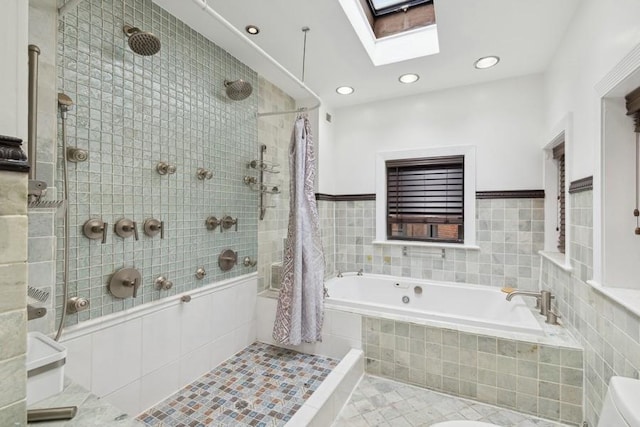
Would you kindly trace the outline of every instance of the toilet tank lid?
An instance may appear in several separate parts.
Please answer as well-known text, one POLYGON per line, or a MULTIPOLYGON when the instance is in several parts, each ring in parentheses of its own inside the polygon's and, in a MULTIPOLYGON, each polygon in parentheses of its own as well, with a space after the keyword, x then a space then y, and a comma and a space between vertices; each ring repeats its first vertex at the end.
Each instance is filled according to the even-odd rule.
POLYGON ((612 377, 609 385, 612 395, 613 400, 621 415, 630 426, 636 426, 640 425, 640 405, 638 405, 638 397, 640 394, 640 380, 624 377, 612 377))

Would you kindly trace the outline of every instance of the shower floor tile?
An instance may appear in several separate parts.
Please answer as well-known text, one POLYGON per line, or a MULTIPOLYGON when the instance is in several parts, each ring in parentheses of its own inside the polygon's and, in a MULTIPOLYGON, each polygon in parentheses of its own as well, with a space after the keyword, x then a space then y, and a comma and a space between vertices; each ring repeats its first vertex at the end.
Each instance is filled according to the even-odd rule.
POLYGON ((386 379, 365 375, 340 413, 333 427, 369 427, 373 426, 386 427, 427 427, 438 422, 458 420, 469 420, 493 423, 499 426, 520 427, 560 427, 565 425, 517 412, 469 400, 456 397, 386 379))
POLYGON ((137 418, 148 426, 161 427, 244 426, 268 427, 283 426, 297 411, 338 363, 338 360, 301 353, 261 343, 254 343, 192 383, 184 387, 164 401, 142 413, 137 418))

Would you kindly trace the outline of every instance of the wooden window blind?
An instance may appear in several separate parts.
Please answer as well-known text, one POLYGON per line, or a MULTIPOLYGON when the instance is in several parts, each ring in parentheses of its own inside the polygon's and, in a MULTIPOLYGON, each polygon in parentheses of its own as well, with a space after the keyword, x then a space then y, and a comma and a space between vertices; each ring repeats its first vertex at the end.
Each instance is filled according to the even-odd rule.
POLYGON ((565 221, 565 158, 564 143, 562 143, 553 148, 553 158, 557 161, 558 175, 558 214, 557 224, 558 238, 558 251, 565 254, 565 238, 566 234, 565 221))
POLYGON ((387 239, 451 242, 463 243, 464 209, 464 156, 448 156, 444 157, 394 160, 386 162, 387 176, 387 239))

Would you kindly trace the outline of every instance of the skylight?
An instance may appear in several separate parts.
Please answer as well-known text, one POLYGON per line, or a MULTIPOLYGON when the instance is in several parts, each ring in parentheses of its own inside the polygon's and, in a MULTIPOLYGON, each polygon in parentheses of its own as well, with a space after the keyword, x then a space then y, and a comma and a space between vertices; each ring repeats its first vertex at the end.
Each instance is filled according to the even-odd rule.
POLYGON ((371 9, 373 13, 376 17, 408 8, 414 6, 422 4, 431 2, 433 0, 368 0, 371 9))
MULTIPOLYGON (((338 0, 372 62, 376 66, 398 62, 439 53, 439 45, 432 0, 367 0, 371 2, 375 2, 378 7, 397 8, 403 5, 417 6, 408 12, 421 12, 422 7, 428 9, 432 18, 427 25, 408 28, 404 28, 399 31, 383 37, 378 38, 372 27, 371 18, 372 13, 362 0, 338 0)), ((388 14, 375 19, 382 21, 388 19, 395 20, 396 15, 388 14)))

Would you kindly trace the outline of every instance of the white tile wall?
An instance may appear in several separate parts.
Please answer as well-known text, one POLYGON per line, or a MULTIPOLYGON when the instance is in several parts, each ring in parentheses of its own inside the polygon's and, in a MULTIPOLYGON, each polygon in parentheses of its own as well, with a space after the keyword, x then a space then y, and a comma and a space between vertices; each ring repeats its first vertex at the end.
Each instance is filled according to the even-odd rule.
POLYGON ((176 392, 184 384, 180 379, 179 362, 172 362, 142 377, 140 384, 140 408, 147 408, 152 406, 161 401, 171 394, 176 392))
POLYGON ((174 306, 146 316, 142 320, 142 375, 146 375, 169 363, 178 359, 180 355, 180 323, 173 320, 179 318, 182 307, 178 306, 174 306))
POLYGON ((135 415, 172 394, 182 386, 191 382, 257 339, 255 326, 257 275, 251 274, 240 278, 214 284, 190 292, 192 299, 190 303, 181 303, 178 297, 170 301, 160 301, 102 318, 96 321, 88 321, 69 329, 63 337, 63 343, 68 349, 66 373, 70 378, 131 415, 135 415))
POLYGON ((93 335, 91 364, 92 391, 99 396, 104 396, 127 385, 134 379, 141 377, 142 355, 142 324, 141 319, 134 319, 110 328, 99 331, 93 335))

